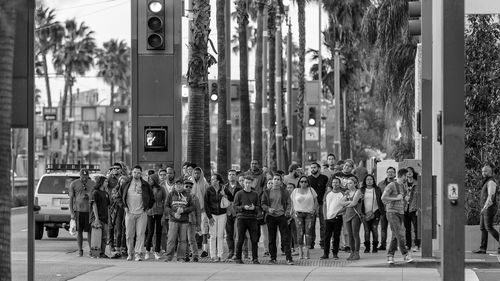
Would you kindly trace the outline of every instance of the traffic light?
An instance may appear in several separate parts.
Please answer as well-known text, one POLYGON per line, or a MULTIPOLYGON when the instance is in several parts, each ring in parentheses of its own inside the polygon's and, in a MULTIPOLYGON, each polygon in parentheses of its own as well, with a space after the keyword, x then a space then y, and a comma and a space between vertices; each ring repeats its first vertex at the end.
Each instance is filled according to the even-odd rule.
POLYGON ((311 126, 316 126, 317 122, 317 116, 316 107, 314 106, 310 106, 308 112, 308 125, 311 126))
POLYGON ((127 113, 128 111, 126 107, 115 107, 113 110, 114 113, 116 114, 123 113, 127 113))
POLYGON ((408 2, 408 31, 411 36, 420 36, 421 34, 421 10, 422 12, 421 5, 421 1, 411 1, 413 2, 408 2))
POLYGON ((217 83, 212 83, 211 86, 210 95, 210 99, 212 102, 216 102, 218 99, 218 87, 217 83))
POLYGON ((165 50, 165 7, 164 0, 147 0, 147 50, 165 50))

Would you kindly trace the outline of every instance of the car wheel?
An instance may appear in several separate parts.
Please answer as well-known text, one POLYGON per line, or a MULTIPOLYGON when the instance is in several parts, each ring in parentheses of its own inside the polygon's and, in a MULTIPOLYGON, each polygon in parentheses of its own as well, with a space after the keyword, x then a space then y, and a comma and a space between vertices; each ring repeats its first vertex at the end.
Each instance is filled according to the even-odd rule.
POLYGON ((43 223, 35 223, 35 240, 41 240, 43 236, 43 234, 44 228, 43 223))
POLYGON ((47 236, 50 238, 57 238, 59 233, 59 228, 47 228, 47 236))

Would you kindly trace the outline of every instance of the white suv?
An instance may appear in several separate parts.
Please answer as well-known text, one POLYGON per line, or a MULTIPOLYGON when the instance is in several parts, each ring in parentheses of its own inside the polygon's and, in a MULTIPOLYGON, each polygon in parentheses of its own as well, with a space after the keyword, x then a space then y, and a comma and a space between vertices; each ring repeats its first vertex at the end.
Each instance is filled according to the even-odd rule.
MULTIPOLYGON (((80 178, 79 173, 71 171, 73 172, 64 173, 58 172, 45 174, 40 178, 35 191, 35 205, 39 206, 40 210, 35 213, 35 239, 38 240, 42 239, 44 228, 47 230, 47 236, 50 238, 57 238, 59 233, 59 228, 64 228, 68 230, 71 217, 69 206, 69 187, 72 181, 80 178)), ((98 176, 102 176, 104 175, 95 173, 90 175, 93 180, 98 176)))

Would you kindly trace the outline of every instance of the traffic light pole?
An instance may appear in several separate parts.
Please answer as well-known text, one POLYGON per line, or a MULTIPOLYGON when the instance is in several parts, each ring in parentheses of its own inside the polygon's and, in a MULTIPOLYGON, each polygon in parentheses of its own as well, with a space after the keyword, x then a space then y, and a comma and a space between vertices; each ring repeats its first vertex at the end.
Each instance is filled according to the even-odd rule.
POLYGON ((226 0, 225 7, 225 18, 226 40, 225 49, 226 77, 226 111, 227 117, 226 121, 227 127, 227 151, 227 158, 228 168, 232 168, 232 129, 231 106, 231 52, 232 54, 231 45, 231 8, 231 0, 226 0))
POLYGON ((281 21, 281 17, 280 13, 276 13, 276 38, 275 42, 276 48, 276 87, 276 146, 276 152, 277 158, 276 162, 278 170, 284 169, 283 164, 283 156, 282 121, 282 110, 283 106, 282 91, 282 66, 281 68, 282 60, 282 44, 281 21))

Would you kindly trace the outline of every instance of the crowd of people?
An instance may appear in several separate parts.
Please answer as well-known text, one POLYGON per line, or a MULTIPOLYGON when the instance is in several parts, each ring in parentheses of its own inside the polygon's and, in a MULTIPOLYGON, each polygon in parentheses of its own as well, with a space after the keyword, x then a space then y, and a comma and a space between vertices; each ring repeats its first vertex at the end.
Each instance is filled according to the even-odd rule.
MULTIPOLYGON (((319 246, 324 250, 321 259, 339 259, 339 251, 350 252, 348 260, 360 260, 360 227, 364 227, 364 254, 387 250, 388 263, 393 263, 398 245, 405 262, 413 261, 410 252, 418 250, 419 244, 417 229, 417 174, 413 168, 401 169, 387 168, 386 178, 377 185, 375 177, 362 167, 355 168, 353 160, 337 161, 334 154, 328 154, 327 162, 323 167, 318 163, 311 163, 307 176, 298 164, 291 164, 287 174, 282 171, 271 172, 260 168, 258 161, 252 159, 250 169, 245 172, 227 170, 227 180, 216 172, 206 177, 202 169, 193 163, 185 163, 182 168, 182 175, 177 176, 173 167, 145 171, 138 165, 130 169, 122 162, 115 163, 109 170, 107 176, 98 176, 94 181, 89 178, 89 170, 80 170, 80 178, 72 182, 69 189, 71 218, 76 222, 78 249, 78 255, 83 256, 83 232, 89 232, 99 227, 103 232, 100 254, 92 257, 111 258, 126 257, 128 261, 138 261, 151 259, 184 262, 198 262, 200 257, 210 257, 214 262, 226 260, 242 263, 244 259, 251 259, 252 263, 259 264, 259 240, 263 243, 264 257, 268 257, 271 264, 277 263, 278 247, 289 265, 294 265, 293 256, 308 260, 317 240, 316 223, 319 223, 319 246), (392 230, 392 238, 387 246, 387 227, 392 230), (107 245, 111 256, 105 254, 107 245)), ((90 247, 91 235, 87 235, 90 247)))

